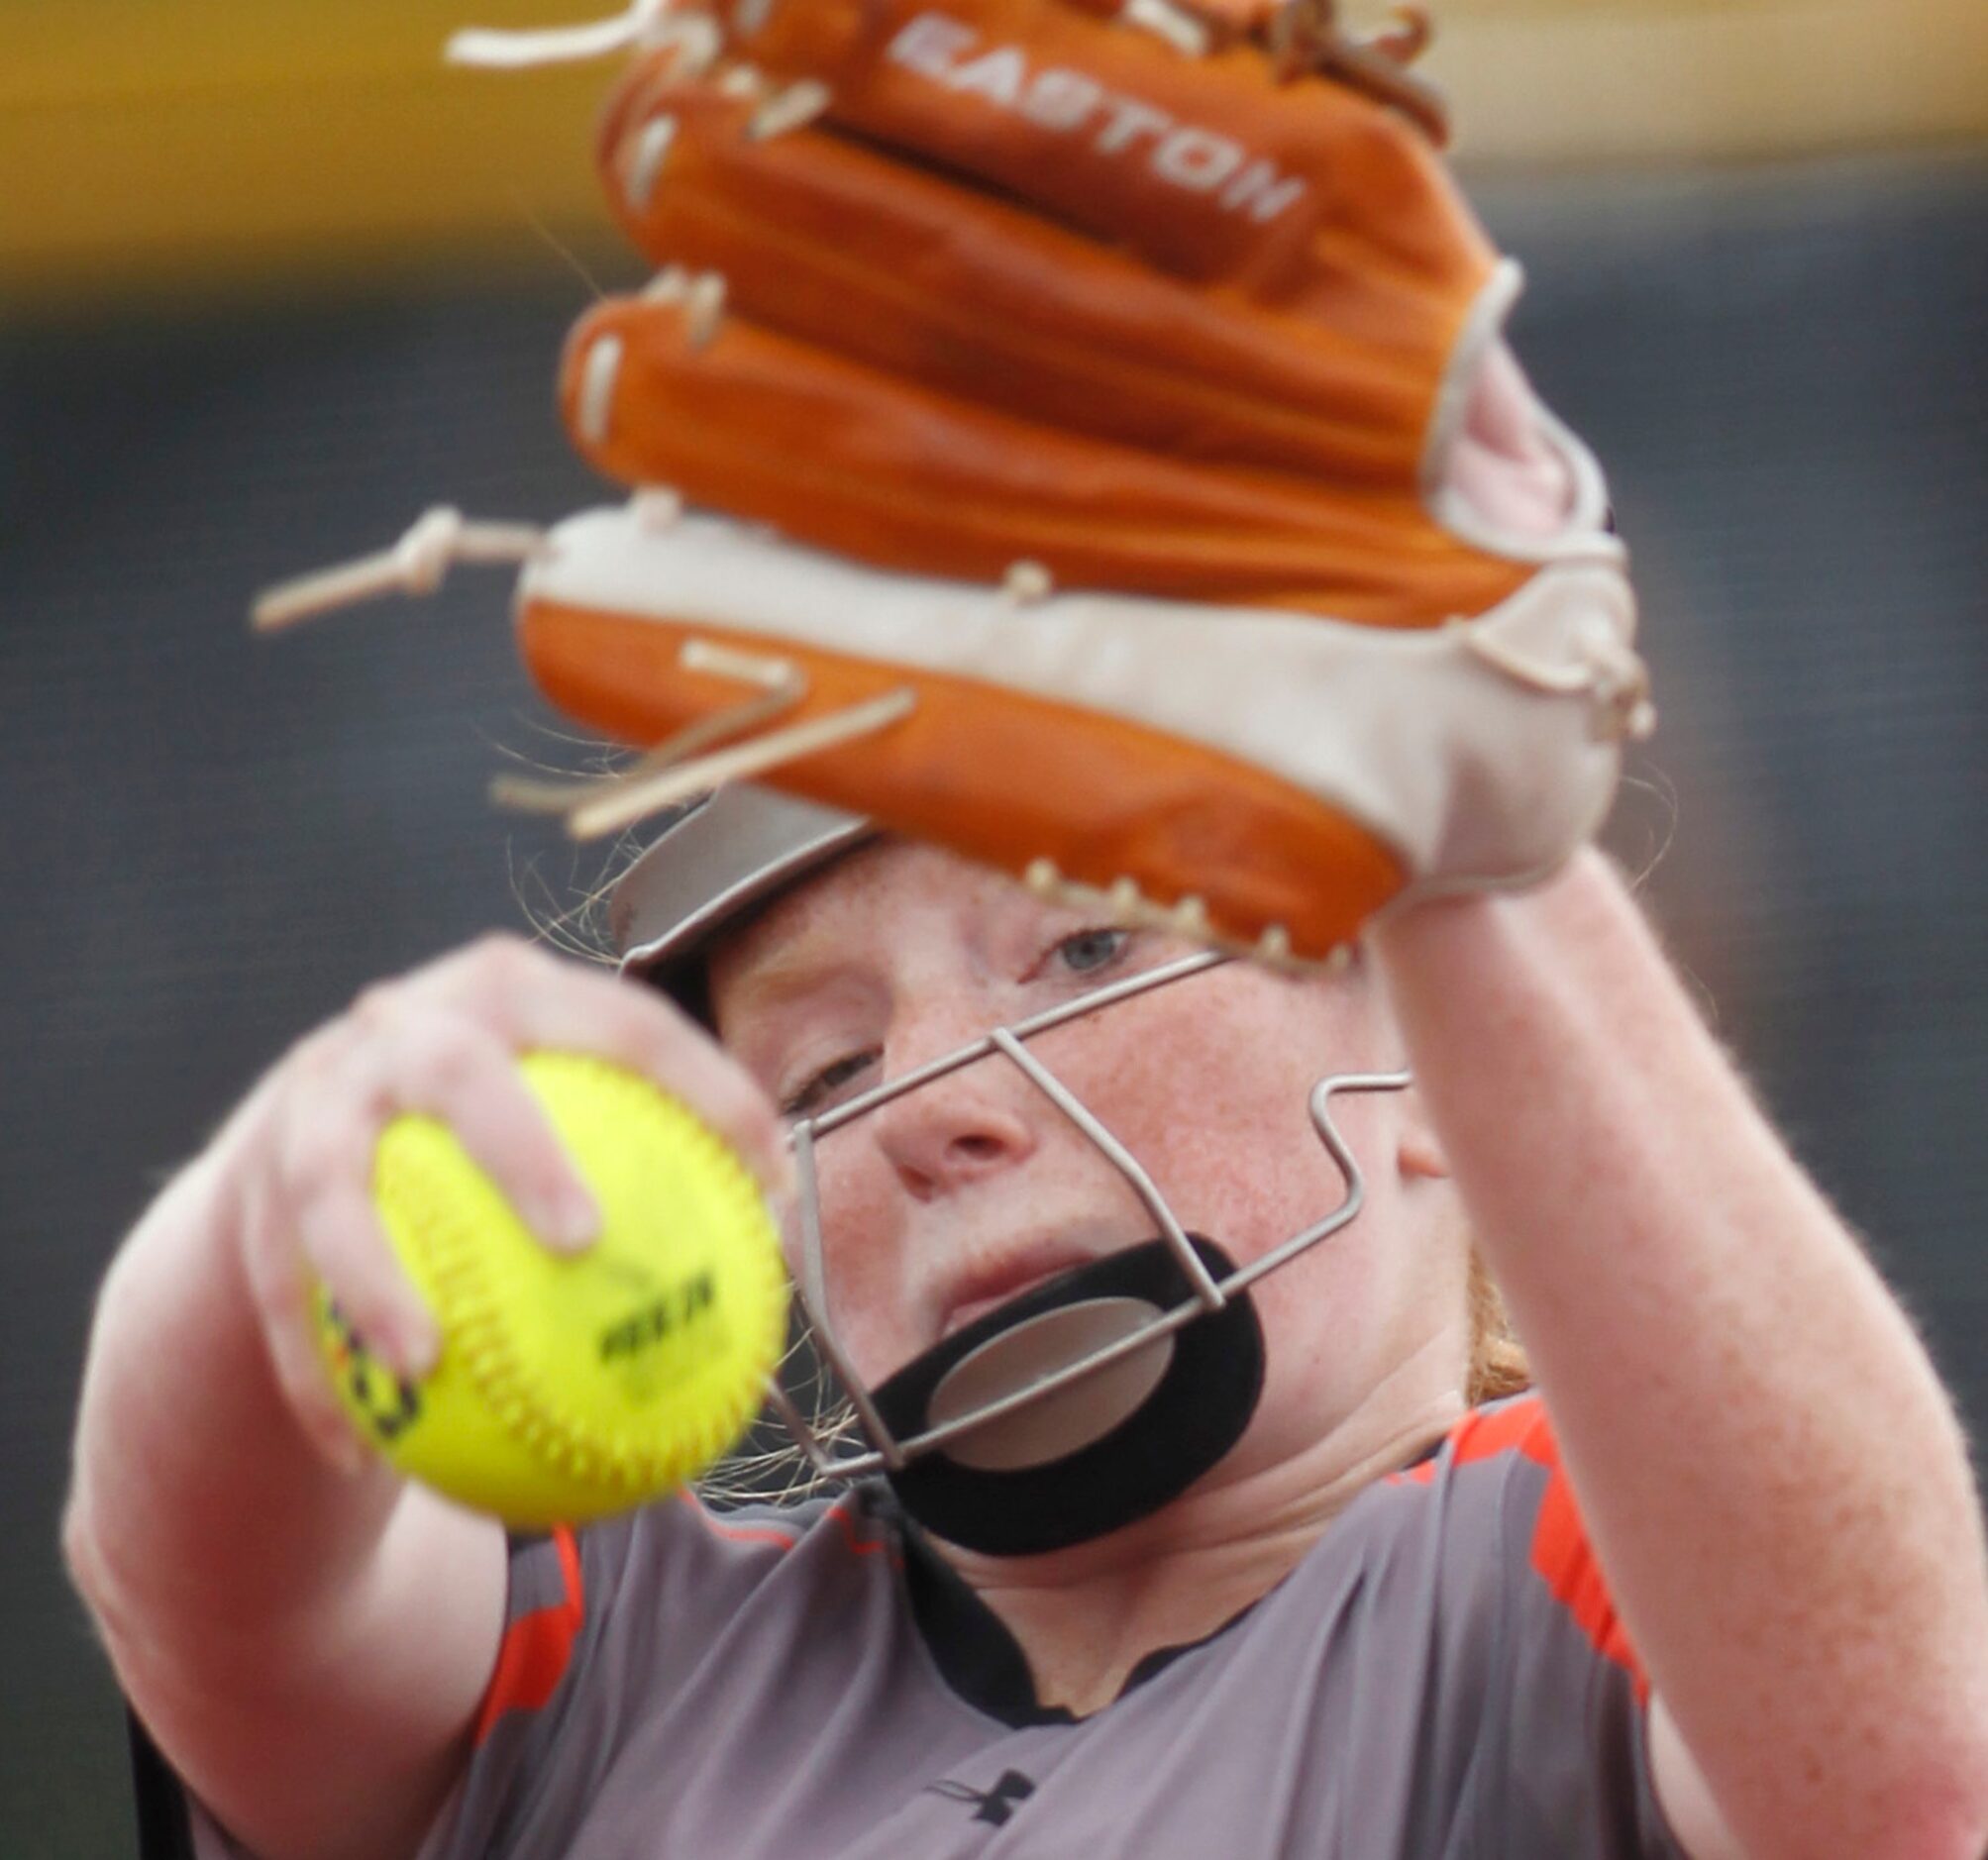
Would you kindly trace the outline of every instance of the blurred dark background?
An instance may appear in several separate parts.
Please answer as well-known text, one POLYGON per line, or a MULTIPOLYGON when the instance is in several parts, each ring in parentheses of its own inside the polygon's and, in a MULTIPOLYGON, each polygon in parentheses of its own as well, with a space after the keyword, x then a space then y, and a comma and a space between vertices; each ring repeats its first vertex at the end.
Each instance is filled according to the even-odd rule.
MULTIPOLYGON (((582 232, 539 237, 515 202, 492 258, 283 268, 216 290, 167 274, 0 293, 0 790, 10 904, 0 922, 0 1136, 6 1635, 0 1713, 0 1854, 66 1856, 130 1851, 118 1702, 60 1571, 54 1537, 91 1291, 124 1229, 275 1053, 364 984, 489 927, 553 915, 599 876, 601 859, 487 807, 483 782, 512 757, 577 768, 587 755, 533 698, 509 652, 503 575, 460 569, 437 600, 357 610, 278 641, 250 639, 243 610, 260 583, 388 542, 433 501, 496 517, 550 518, 606 493, 570 460, 551 411, 552 359, 589 291, 575 262, 615 288, 638 274, 582 232)), ((1979 1437, 1988 1420, 1988 1278, 1981 1266, 1988 1018, 1980 927, 1988 908, 1988 159, 1964 147, 1753 163, 1486 171, 1479 198, 1531 276, 1516 337, 1543 390, 1605 458, 1636 565, 1664 722, 1612 828, 1687 969, 1802 1157, 1862 1231, 1923 1325, 1979 1437)))

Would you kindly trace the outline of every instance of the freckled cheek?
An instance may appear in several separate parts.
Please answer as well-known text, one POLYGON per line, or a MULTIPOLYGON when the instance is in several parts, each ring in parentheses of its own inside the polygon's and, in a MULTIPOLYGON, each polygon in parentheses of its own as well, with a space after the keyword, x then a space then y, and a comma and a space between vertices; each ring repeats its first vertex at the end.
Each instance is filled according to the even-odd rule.
MULTIPOLYGON (((838 1340, 866 1380, 879 1381, 908 1360, 917 1347, 902 1224, 892 1211, 892 1200, 880 1168, 868 1167, 851 1151, 835 1154, 832 1139, 817 1152, 818 1204, 821 1212, 821 1266, 838 1340)), ((785 1238, 788 1262, 797 1286, 804 1287, 798 1214, 789 1220, 785 1238)))
POLYGON ((1260 1282, 1254 1292, 1267 1332, 1308 1354, 1316 1349, 1340 1350, 1378 1320, 1388 1281, 1372 1233, 1362 1235, 1358 1220, 1260 1282))
POLYGON ((1122 1137, 1147 1166, 1186 1226, 1213 1237, 1245 1263, 1325 1214, 1340 1198, 1344 1186, 1312 1131, 1305 1106, 1305 1087, 1265 1091, 1260 1081, 1203 1076, 1193 1089, 1172 1088, 1157 1096, 1136 1119, 1127 1117, 1122 1137))

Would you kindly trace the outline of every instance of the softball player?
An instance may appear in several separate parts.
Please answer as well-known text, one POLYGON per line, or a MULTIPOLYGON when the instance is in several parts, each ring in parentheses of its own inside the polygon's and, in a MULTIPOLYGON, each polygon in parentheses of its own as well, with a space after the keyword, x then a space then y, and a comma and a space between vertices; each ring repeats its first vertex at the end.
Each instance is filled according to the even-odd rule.
MULTIPOLYGON (((386 568, 425 585, 460 556, 525 555, 519 630, 539 681, 576 717, 659 748, 611 807, 757 772, 825 808, 733 785, 676 819, 619 889, 620 978, 494 938, 377 987, 279 1061, 125 1242, 104 1285, 84 1380, 65 1550, 140 1722, 157 1849, 308 1860, 523 1856, 899 1857, 1677 1856, 1701 1860, 1977 1860, 1988 1837, 1988 1568, 1964 1440, 1908 1320, 1750 1098, 1590 835, 1647 712, 1623 560, 1593 461, 1534 400, 1498 335, 1517 285, 1440 167, 1441 110, 1405 68, 1416 32, 1353 41, 1321 0, 1266 9, 1161 0, 733 0, 557 37, 565 50, 638 46, 601 139, 615 206, 645 248, 699 267, 588 312, 564 371, 567 419, 590 460, 641 487, 664 478, 743 524, 651 492, 535 537, 424 524, 386 568), (790 1266, 858 1432, 806 1445, 833 1488, 798 1507, 714 1511, 685 1497, 589 1530, 515 1543, 366 1457, 327 1387, 307 1308, 314 1280, 390 1368, 418 1377, 440 1342, 382 1236, 368 1189, 378 1132, 403 1110, 445 1120, 549 1248, 583 1249, 598 1217, 513 1063, 542 1047, 589 1052, 652 1077, 739 1148, 786 1214, 790 1266)), ((293 589, 271 616, 379 584, 371 568, 293 589)))

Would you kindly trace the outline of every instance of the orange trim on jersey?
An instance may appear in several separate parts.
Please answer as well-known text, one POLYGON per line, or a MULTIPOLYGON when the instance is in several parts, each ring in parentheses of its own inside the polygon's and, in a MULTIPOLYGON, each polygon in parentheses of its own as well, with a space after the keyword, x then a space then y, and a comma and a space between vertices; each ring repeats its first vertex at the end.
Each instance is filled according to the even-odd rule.
POLYGON ((474 1742, 479 1746, 507 1710, 537 1710, 549 1702, 568 1669, 574 1644, 584 1618, 584 1592, 579 1554, 570 1527, 556 1526, 551 1536, 558 1554, 565 1592, 561 1601, 530 1611, 506 1626, 494 1670, 474 1727, 474 1742))
POLYGON ((1617 1610, 1579 1513, 1571 1483, 1556 1461, 1535 1524, 1531 1555, 1532 1566, 1598 1651, 1629 1673, 1639 1703, 1647 1704, 1650 1683, 1617 1610))
MULTIPOLYGON (((1614 1604, 1561 1460, 1544 1402, 1537 1396, 1525 1396, 1489 1409, 1472 1410, 1451 1431, 1445 1443, 1455 1466, 1471 1464, 1515 1452, 1548 1469, 1548 1482, 1535 1522, 1530 1552, 1531 1566, 1598 1651, 1629 1673, 1639 1702, 1646 1703, 1650 1684, 1614 1604)), ((1393 1477, 1395 1483, 1431 1484, 1438 1460, 1433 1458, 1393 1477)))
MULTIPOLYGON (((1455 1465, 1473 1464, 1512 1451, 1550 1467, 1558 1467, 1557 1452, 1545 1423, 1543 1402, 1528 1396, 1489 1409, 1473 1409, 1451 1429, 1444 1442, 1455 1465)), ((1430 1457, 1396 1478, 1419 1484, 1431 1484, 1440 1455, 1430 1457)))
POLYGON ((790 1550, 798 1540, 795 1533, 774 1526, 731 1524, 724 1522, 700 1502, 693 1493, 683 1489, 679 1496, 711 1534, 732 1542, 769 1544, 783 1551, 790 1550))
MULTIPOLYGON (((710 1511, 688 1491, 680 1495, 711 1533, 732 1542, 770 1544, 784 1551, 793 1548, 799 1536, 776 1526, 733 1524, 724 1521, 710 1511)), ((838 1527, 849 1550, 858 1556, 894 1552, 889 1537, 863 1537, 858 1535, 848 1498, 836 1500, 824 1514, 824 1521, 833 1521, 838 1527)))
POLYGON ((860 1537, 857 1533, 854 1519, 849 1512, 846 1500, 838 1500, 825 1514, 837 1524, 850 1550, 860 1556, 882 1553, 889 1554, 893 1562, 898 1561, 892 1544, 888 1537, 882 1536, 871 1538, 860 1537))

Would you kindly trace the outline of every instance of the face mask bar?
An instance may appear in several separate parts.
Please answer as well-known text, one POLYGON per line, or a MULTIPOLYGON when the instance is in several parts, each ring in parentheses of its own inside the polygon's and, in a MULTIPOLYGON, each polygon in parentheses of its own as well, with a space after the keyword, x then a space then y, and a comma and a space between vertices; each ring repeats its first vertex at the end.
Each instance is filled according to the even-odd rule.
POLYGON ((1046 1031, 1233 960, 1226 953, 1207 950, 1121 981, 989 1034, 840 1105, 796 1123, 790 1134, 798 1181, 799 1293, 813 1327, 814 1344, 848 1396, 873 1446, 868 1453, 834 1456, 775 1380, 769 1387, 770 1403, 819 1476, 844 1481, 901 1470, 909 1461, 1098 1373, 1206 1314, 1220 1311, 1231 1298, 1350 1223, 1363 1207, 1367 1188, 1360 1167, 1330 1118, 1330 1099, 1341 1092, 1397 1091, 1411 1084, 1410 1073, 1339 1074, 1321 1078, 1309 1093, 1308 1109, 1315 1133, 1346 1183, 1343 1198, 1326 1216, 1218 1282, 1208 1273, 1156 1184, 1123 1145, 1024 1044, 1046 1031), (1011 1063, 1092 1142, 1134 1190, 1195 1293, 1134 1331, 967 1413, 899 1441, 878 1412, 865 1383, 842 1350, 827 1295, 814 1152, 818 1140, 923 1085, 998 1054, 1011 1063))

